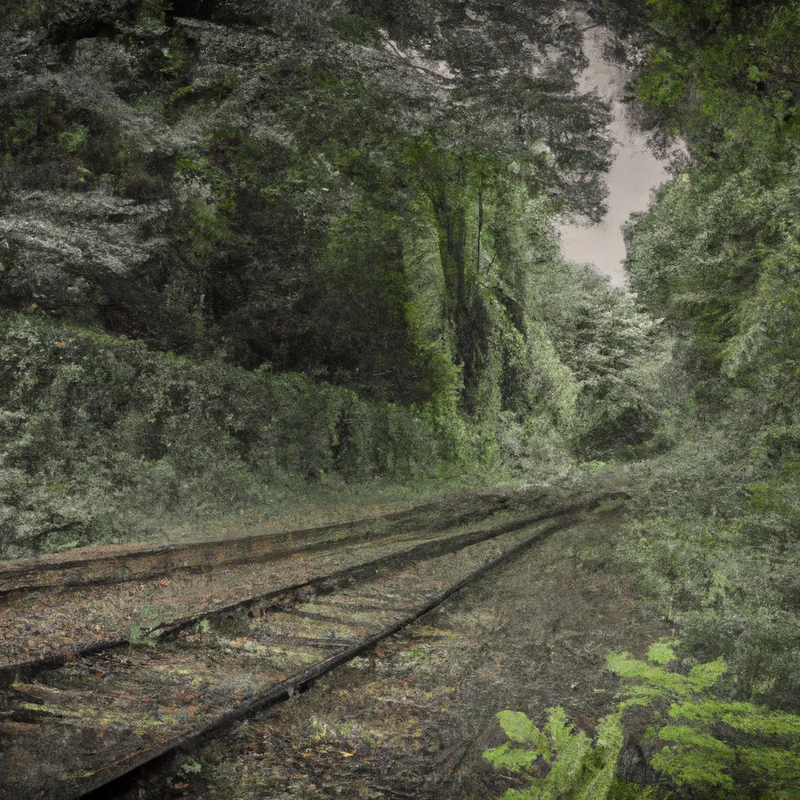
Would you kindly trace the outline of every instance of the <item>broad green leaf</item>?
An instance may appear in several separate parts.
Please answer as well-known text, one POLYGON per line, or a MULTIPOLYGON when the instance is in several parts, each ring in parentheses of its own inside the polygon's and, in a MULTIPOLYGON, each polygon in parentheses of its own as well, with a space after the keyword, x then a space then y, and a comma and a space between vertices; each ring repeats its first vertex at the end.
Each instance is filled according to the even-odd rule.
POLYGON ((513 741, 526 745, 532 745, 541 756, 550 764, 552 758, 551 749, 546 735, 539 730, 524 713, 506 710, 500 712, 496 715, 506 735, 513 741))
POLYGON ((656 642, 648 649, 648 659, 653 662, 662 666, 666 666, 670 662, 676 659, 676 655, 673 649, 665 642, 656 642))
POLYGON ((508 743, 504 743, 498 747, 484 752, 483 756, 496 767, 503 767, 513 772, 518 772, 532 768, 535 764, 540 754, 536 751, 510 747, 508 743))

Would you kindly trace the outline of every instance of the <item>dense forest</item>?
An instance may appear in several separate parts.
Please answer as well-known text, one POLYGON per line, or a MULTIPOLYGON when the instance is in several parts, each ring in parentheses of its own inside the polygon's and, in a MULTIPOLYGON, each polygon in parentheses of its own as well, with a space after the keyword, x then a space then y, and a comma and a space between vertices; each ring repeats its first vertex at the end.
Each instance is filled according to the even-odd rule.
MULTIPOLYGON (((615 783, 611 797, 795 798, 800 796, 800 538, 800 276, 800 5, 792 0, 605 0, 588 5, 588 13, 611 29, 610 52, 633 71, 633 112, 658 149, 683 142, 671 179, 626 227, 630 292, 561 257, 554 229, 565 213, 601 220, 609 159, 608 108, 575 82, 585 63, 573 10, 557 0, 414 0, 400 5, 362 0, 8 0, 0 10, 0 550, 5 558, 159 534, 168 520, 254 510, 267 516, 299 494, 364 487, 484 485, 617 470, 636 482, 631 523, 594 558, 636 578, 647 602, 679 631, 680 643, 654 650, 652 664, 617 659, 616 672, 647 682, 629 703, 657 698, 680 724, 663 727, 647 790, 615 783)), ((513 797, 604 797, 601 781, 567 795, 567 784, 513 797)))
POLYGON ((550 231, 553 217, 566 209, 596 218, 602 213, 602 172, 608 161, 607 111, 595 96, 576 96, 573 78, 581 66, 580 37, 557 3, 534 7, 522 2, 467 14, 458 3, 420 4, 397 14, 380 3, 50 3, 6 5, 3 13, 2 246, 4 507, 2 549, 11 553, 114 538, 120 526, 155 524, 132 513, 139 506, 159 513, 275 503, 281 486, 307 482, 385 480, 558 470, 577 453, 593 459, 640 446, 653 434, 657 413, 637 360, 653 347, 653 326, 623 292, 610 292, 591 271, 563 263, 550 231))

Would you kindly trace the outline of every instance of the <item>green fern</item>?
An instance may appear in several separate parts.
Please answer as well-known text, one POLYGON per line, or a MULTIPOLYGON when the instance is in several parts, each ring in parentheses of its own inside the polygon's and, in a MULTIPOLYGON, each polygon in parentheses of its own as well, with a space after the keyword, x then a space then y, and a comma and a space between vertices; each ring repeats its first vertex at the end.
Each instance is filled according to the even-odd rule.
POLYGON ((623 739, 621 712, 605 717, 598 726, 595 744, 586 733, 574 730, 561 707, 548 709, 549 716, 545 732, 540 731, 522 712, 502 711, 497 716, 506 735, 517 747, 507 743, 484 753, 484 757, 497 767, 503 767, 512 772, 524 772, 529 774, 531 785, 523 790, 510 789, 503 796, 503 800, 602 800, 609 797, 615 782, 616 765, 623 739))
POLYGON ((658 739, 665 743, 663 749, 652 758, 651 765, 679 786, 689 787, 696 792, 727 796, 793 799, 800 798, 800 716, 767 709, 749 702, 734 702, 717 698, 719 681, 728 669, 723 660, 696 665, 685 675, 670 671, 667 666, 677 658, 670 645, 659 643, 650 648, 647 662, 634 659, 628 654, 610 654, 607 658, 608 668, 628 681, 620 696, 622 710, 635 706, 649 706, 657 699, 668 705, 667 720, 655 717, 665 723, 654 729, 658 739))
POLYGON ((608 668, 626 680, 617 712, 602 719, 594 743, 583 731, 575 731, 562 708, 550 708, 544 733, 522 712, 502 711, 497 716, 509 741, 483 754, 496 767, 527 775, 531 784, 525 788, 508 790, 502 800, 638 800, 655 797, 655 788, 645 789, 623 782, 616 777, 616 767, 623 740, 623 718, 627 708, 648 707, 658 700, 653 716, 653 735, 665 745, 651 760, 651 765, 676 786, 689 790, 694 798, 758 798, 762 800, 800 800, 800 716, 773 710, 748 702, 734 702, 721 698, 720 682, 728 667, 722 660, 692 666, 686 675, 669 669, 678 658, 670 643, 658 642, 649 649, 647 661, 639 661, 626 653, 610 653, 607 658, 608 668))

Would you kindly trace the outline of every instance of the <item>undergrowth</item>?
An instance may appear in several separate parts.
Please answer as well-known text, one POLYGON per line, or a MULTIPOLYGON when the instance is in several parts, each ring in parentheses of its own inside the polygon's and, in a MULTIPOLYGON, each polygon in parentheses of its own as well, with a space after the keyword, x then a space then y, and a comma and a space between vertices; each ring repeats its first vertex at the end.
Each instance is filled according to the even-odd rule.
MULTIPOLYGON (((317 516, 337 515, 335 506, 408 503, 462 485, 495 485, 513 476, 497 447, 486 451, 486 439, 499 437, 499 430, 467 429, 458 418, 446 419, 447 409, 404 407, 394 403, 363 400, 353 392, 300 374, 275 374, 265 367, 251 372, 217 359, 197 360, 154 351, 141 343, 66 325, 30 313, 0 318, 0 557, 46 552, 93 543, 146 539, 188 524, 240 530, 253 517, 261 523, 307 509, 317 516)), ((513 459, 539 463, 548 475, 569 465, 565 445, 545 423, 524 442, 521 433, 513 459)))
POLYGON ((800 797, 800 716, 734 698, 735 687, 729 682, 728 666, 722 659, 694 665, 679 659, 672 646, 659 642, 650 648, 647 661, 636 660, 626 653, 609 653, 606 667, 624 680, 617 710, 600 721, 593 742, 585 732, 572 729, 562 708, 550 708, 544 732, 539 729, 522 712, 502 711, 496 716, 510 741, 483 754, 496 767, 527 775, 528 787, 506 791, 503 800, 598 800, 628 798, 696 798, 706 800, 789 800, 800 797), (655 785, 646 787, 633 784, 617 771, 627 734, 650 754, 650 764, 659 776, 655 785), (645 723, 629 712, 646 709, 645 723))
POLYGON ((733 406, 726 419, 697 436, 686 437, 683 444, 646 466, 648 475, 633 505, 633 518, 599 556, 636 580, 644 599, 657 613, 678 626, 685 653, 700 660, 725 658, 742 695, 790 711, 800 711, 800 583, 797 570, 800 559, 798 477, 792 461, 776 452, 778 440, 785 449, 788 432, 760 428, 756 417, 733 406))

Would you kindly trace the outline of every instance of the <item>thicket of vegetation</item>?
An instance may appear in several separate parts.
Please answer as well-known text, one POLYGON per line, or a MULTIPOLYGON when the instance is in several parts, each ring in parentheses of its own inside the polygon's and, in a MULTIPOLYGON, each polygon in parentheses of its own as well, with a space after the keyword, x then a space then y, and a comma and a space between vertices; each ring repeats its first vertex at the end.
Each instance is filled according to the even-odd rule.
POLYGON ((468 473, 543 474, 564 468, 576 454, 594 459, 639 451, 652 436, 658 415, 652 381, 639 364, 654 345, 653 326, 624 293, 612 292, 588 270, 562 263, 549 226, 554 215, 568 209, 597 219, 602 210, 602 173, 608 162, 607 111, 596 97, 577 95, 573 78, 582 64, 579 33, 558 2, 410 3, 401 9, 367 1, 129 0, 110 3, 45 0, 3 4, 0 21, 0 209, 3 219, 0 261, 3 510, 2 549, 13 552, 113 539, 133 524, 125 509, 188 510, 265 503, 280 481, 394 479, 468 473))
MULTIPOLYGON (((628 228, 628 269, 640 308, 657 318, 674 343, 663 394, 670 407, 662 414, 659 438, 667 450, 644 466, 645 484, 632 522, 603 556, 631 573, 659 613, 675 623, 682 639, 678 651, 655 649, 655 665, 613 658, 608 667, 642 684, 601 728, 596 748, 581 739, 580 758, 571 758, 573 788, 553 794, 542 777, 518 797, 583 796, 582 784, 604 774, 608 746, 618 747, 623 730, 643 747, 649 761, 648 790, 603 782, 611 797, 800 798, 800 772, 796 733, 800 708, 800 434, 797 333, 800 329, 798 131, 800 88, 800 4, 793 2, 650 0, 602 4, 604 13, 625 43, 617 51, 630 57, 643 119, 661 142, 680 135, 689 151, 674 180, 662 188, 648 211, 634 218, 628 228), (631 706, 652 707, 644 717, 631 706)), ((549 736, 578 752, 560 718, 551 718, 549 736)), ((533 733, 527 740, 549 745, 547 737, 533 733)))
POLYGON ((648 41, 649 52, 635 85, 653 124, 684 137, 691 157, 686 169, 659 192, 651 209, 631 222, 628 265, 634 287, 644 308, 662 319, 675 339, 674 365, 683 377, 685 397, 671 412, 677 446, 655 466, 647 509, 625 545, 621 558, 640 574, 667 614, 681 623, 689 649, 705 658, 723 657, 731 664, 743 693, 796 711, 800 706, 800 606, 798 560, 800 429, 796 336, 800 323, 798 156, 799 48, 800 5, 792 2, 683 2, 656 0, 647 4, 649 26, 639 31, 648 41))

